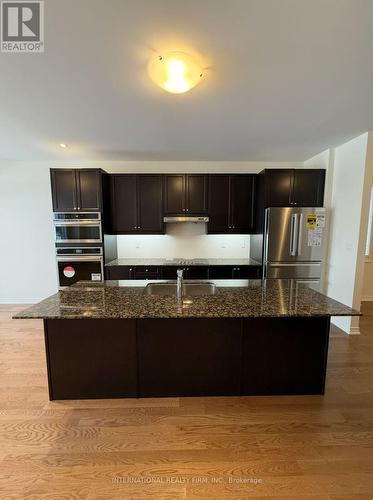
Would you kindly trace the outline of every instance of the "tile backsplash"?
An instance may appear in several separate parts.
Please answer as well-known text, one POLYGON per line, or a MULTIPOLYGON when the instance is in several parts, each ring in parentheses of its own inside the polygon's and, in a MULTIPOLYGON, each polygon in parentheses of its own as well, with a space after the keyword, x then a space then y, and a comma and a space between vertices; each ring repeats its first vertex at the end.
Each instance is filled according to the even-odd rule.
POLYGON ((208 235, 206 232, 206 224, 202 223, 173 223, 166 225, 166 235, 118 235, 117 239, 118 243, 118 258, 247 258, 250 253, 250 235, 208 235))

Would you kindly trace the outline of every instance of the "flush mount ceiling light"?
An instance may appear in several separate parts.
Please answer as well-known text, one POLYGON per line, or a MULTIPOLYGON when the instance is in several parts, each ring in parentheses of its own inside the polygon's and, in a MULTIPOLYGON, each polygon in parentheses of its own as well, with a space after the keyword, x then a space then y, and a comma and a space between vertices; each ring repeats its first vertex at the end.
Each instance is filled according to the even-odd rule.
POLYGON ((201 81, 203 74, 202 69, 192 56, 183 52, 167 52, 158 55, 151 60, 148 67, 149 74, 153 82, 168 92, 177 94, 186 92, 194 87, 201 81))
POLYGON ((69 148, 67 147, 69 146, 65 143, 60 143, 59 146, 63 149, 69 148))

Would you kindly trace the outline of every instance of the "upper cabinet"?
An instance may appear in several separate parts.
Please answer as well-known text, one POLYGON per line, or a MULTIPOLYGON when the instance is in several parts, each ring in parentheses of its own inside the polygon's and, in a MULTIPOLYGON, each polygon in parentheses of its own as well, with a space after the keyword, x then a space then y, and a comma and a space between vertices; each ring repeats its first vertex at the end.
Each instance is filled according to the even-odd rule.
POLYGON ((115 234, 129 234, 133 233, 154 234, 162 234, 164 230, 162 207, 162 175, 143 174, 143 175, 119 174, 110 176, 109 194, 110 202, 110 231, 115 234))
POLYGON ((325 170, 307 169, 266 169, 263 174, 262 182, 264 182, 264 190, 263 195, 265 207, 278 207, 295 206, 302 207, 323 206, 325 175, 325 170))
POLYGON ((208 233, 228 233, 247 234, 253 232, 254 218, 254 198, 255 176, 250 174, 239 174, 235 175, 217 174, 213 174, 209 176, 209 193, 208 197, 209 201, 208 210, 209 219, 208 228, 208 233))
POLYGON ((51 169, 51 181, 53 209, 55 212, 90 211, 102 211, 102 171, 98 169, 51 169))
POLYGON ((164 213, 168 215, 205 215, 207 212, 207 175, 199 174, 166 174, 164 177, 164 192, 165 196, 164 205, 164 213))

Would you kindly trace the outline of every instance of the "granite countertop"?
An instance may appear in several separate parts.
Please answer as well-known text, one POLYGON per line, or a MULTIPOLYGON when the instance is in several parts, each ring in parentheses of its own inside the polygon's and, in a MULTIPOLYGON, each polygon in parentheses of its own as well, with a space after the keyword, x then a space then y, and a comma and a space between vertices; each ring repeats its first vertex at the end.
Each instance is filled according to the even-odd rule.
POLYGON ((184 259, 180 258, 170 259, 166 259, 158 258, 160 259, 138 258, 122 258, 111 261, 105 265, 108 266, 217 266, 221 265, 234 266, 261 266, 261 263, 253 259, 249 258, 241 259, 237 258, 233 259, 219 258, 207 258, 184 259))
POLYGON ((228 317, 232 318, 269 317, 356 316, 360 313, 303 285, 297 285, 290 280, 242 280, 239 287, 235 281, 228 282, 228 286, 220 286, 227 283, 214 280, 217 286, 216 294, 190 297, 185 296, 181 305, 174 296, 158 296, 143 294, 146 282, 140 283, 144 286, 134 286, 132 281, 80 282, 54 295, 16 315, 15 318, 65 319, 86 319, 147 318, 211 318, 228 317))

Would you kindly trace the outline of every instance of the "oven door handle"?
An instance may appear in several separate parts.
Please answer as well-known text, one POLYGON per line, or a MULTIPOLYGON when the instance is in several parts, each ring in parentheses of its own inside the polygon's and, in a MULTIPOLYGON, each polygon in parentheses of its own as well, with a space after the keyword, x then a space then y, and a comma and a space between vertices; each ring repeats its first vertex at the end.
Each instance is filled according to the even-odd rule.
POLYGON ((54 225, 57 227, 66 226, 95 226, 100 227, 101 225, 100 221, 94 220, 79 220, 75 221, 54 221, 54 225))
POLYGON ((95 262, 102 262, 103 260, 102 256, 90 256, 84 255, 86 256, 58 256, 57 258, 57 262, 80 262, 84 261, 95 262))

